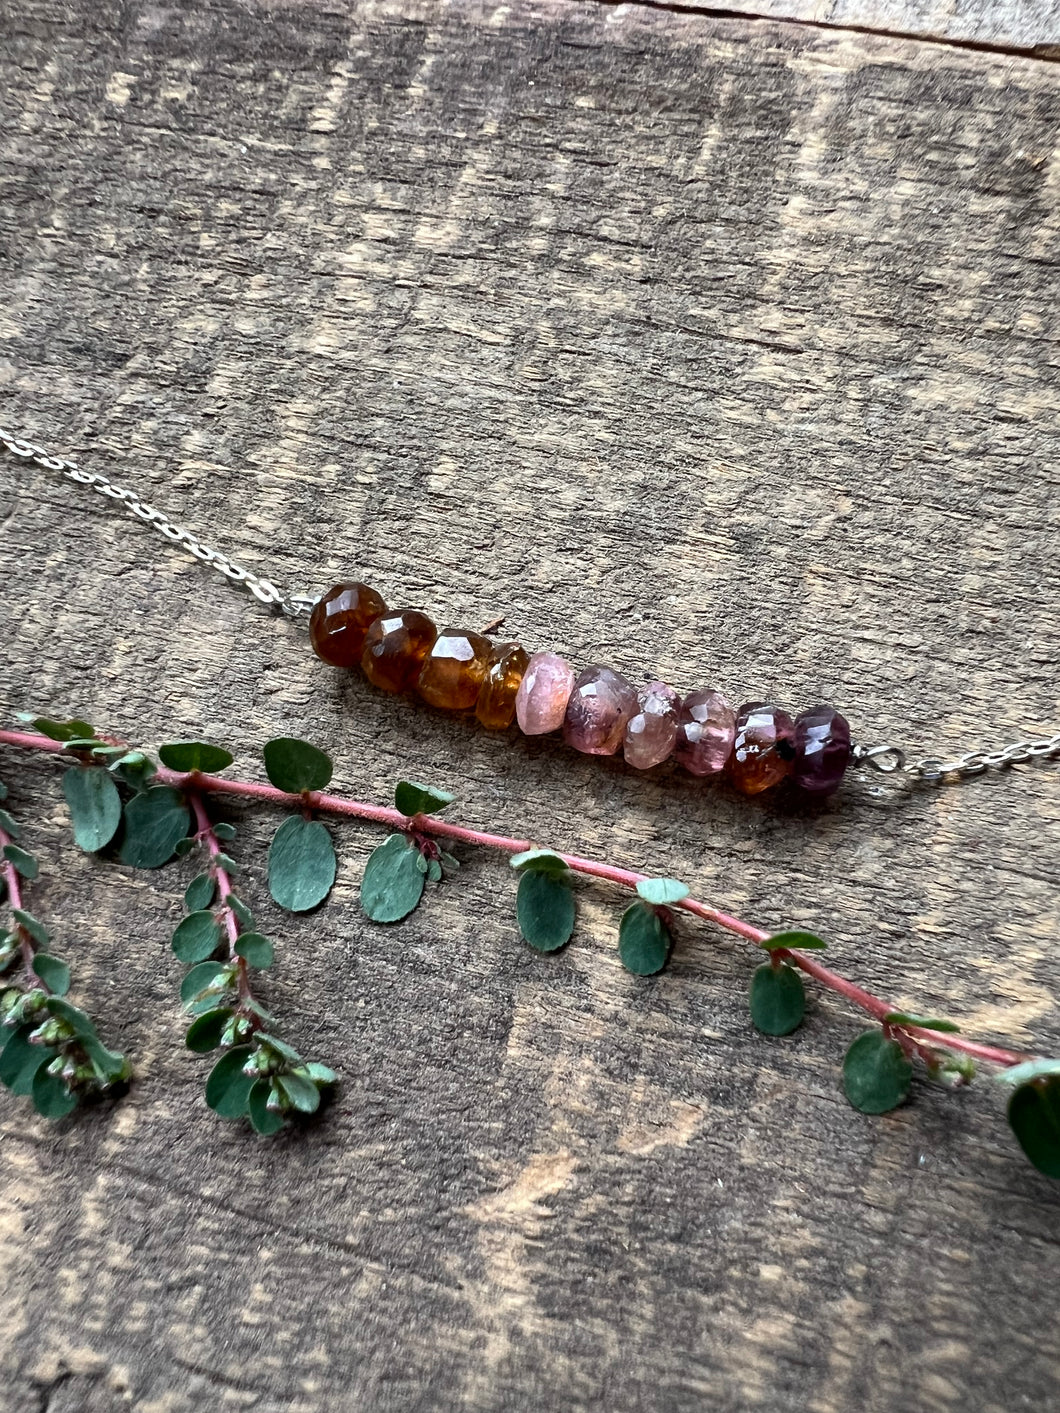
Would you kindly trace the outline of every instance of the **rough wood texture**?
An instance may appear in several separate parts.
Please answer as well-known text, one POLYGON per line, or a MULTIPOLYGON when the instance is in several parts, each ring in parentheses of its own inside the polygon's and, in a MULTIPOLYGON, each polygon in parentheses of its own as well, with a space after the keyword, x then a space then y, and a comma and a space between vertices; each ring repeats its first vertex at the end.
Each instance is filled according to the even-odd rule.
POLYGON ((752 17, 849 28, 861 31, 908 35, 957 43, 1025 49, 1060 50, 1060 4, 1055 0, 685 0, 685 7, 752 17))
MULTIPOLYGON (((4 0, 1 421, 120 476, 280 583, 311 587, 356 569, 398 599, 478 627, 502 612, 523 640, 676 682, 846 706, 859 735, 947 751, 1043 731, 1060 721, 1057 409, 1060 68, 1053 64, 790 26, 587 5, 110 5, 4 0)), ((319 917, 283 919, 264 900, 269 811, 239 821, 247 891, 281 948, 267 992, 293 1040, 346 1076, 338 1106, 310 1131, 264 1144, 205 1112, 202 1060, 183 1051, 169 938, 188 868, 146 876, 73 853, 54 771, 6 751, 0 769, 46 872, 30 896, 76 968, 76 994, 135 1058, 139 1080, 126 1101, 52 1128, 1 1099, 4 1410, 527 1410, 1014 1410, 1058 1399, 1057 1189, 1023 1162, 987 1083, 955 1098, 918 1083, 914 1103, 884 1120, 856 1116, 838 1093, 838 1062, 859 1021, 823 998, 793 1039, 756 1038, 746 1015, 749 949, 689 927, 667 974, 647 983, 622 973, 613 948, 618 898, 585 889, 577 945, 548 960, 519 945, 505 865, 477 856, 406 925, 372 929, 357 912, 357 878, 374 833, 343 828, 341 880, 319 917)), ((268 736, 304 733, 335 752, 338 787, 383 800, 401 774, 456 789, 461 818, 673 874, 763 925, 813 924, 830 936, 836 965, 904 1003, 955 1016, 970 1030, 1055 1053, 1060 783, 1055 765, 906 797, 864 779, 816 814, 574 757, 553 743, 498 739, 342 680, 308 657, 304 639, 73 486, 7 462, 2 571, 7 609, 2 705, 77 712, 148 744, 194 732, 230 743, 248 773, 268 736)))

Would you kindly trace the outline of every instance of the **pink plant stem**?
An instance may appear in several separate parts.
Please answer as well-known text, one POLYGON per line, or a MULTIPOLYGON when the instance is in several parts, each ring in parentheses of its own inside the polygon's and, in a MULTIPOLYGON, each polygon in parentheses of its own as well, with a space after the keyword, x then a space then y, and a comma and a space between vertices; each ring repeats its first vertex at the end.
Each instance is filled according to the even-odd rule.
MULTIPOLYGON (((7 858, 3 856, 2 873, 6 885, 9 907, 22 910, 20 879, 16 868, 7 858)), ((35 952, 30 938, 21 923, 17 923, 17 931, 22 962, 26 970, 44 990, 50 990, 37 974, 34 965, 35 952)), ((0 852, 13 841, 10 835, 0 828, 0 852)))
MULTIPOLYGON (((203 836, 212 839, 211 853, 221 852, 197 792, 215 792, 255 799, 299 810, 310 809, 335 815, 363 819, 407 832, 411 821, 397 810, 317 792, 290 794, 265 784, 237 781, 198 773, 184 774, 159 766, 157 780, 188 792, 203 836)), ((881 1023, 888 1013, 900 1009, 835 973, 806 952, 785 949, 774 953, 881 1023)), ((1002 1067, 1017 1065, 1034 1056, 965 1039, 960 1036, 911 1025, 893 1027, 919 1040, 1002 1067)), ((533 841, 502 836, 458 826, 432 816, 416 816, 415 830, 438 837, 515 854, 538 846, 533 841)), ((675 906, 758 945, 771 934, 694 898, 686 898, 675 906)), ((556 851, 572 871, 634 889, 650 875, 556 851)), ((0 730, 0 743, 60 753, 63 744, 37 734, 0 730)))
POLYGON ((225 925, 228 938, 230 960, 237 967, 237 983, 240 997, 245 1000, 250 994, 247 961, 236 953, 236 945, 240 934, 238 921, 230 905, 229 899, 233 891, 229 874, 219 859, 223 852, 197 786, 201 777, 195 773, 184 777, 186 795, 195 817, 197 834, 202 842, 206 845, 224 913, 225 925))

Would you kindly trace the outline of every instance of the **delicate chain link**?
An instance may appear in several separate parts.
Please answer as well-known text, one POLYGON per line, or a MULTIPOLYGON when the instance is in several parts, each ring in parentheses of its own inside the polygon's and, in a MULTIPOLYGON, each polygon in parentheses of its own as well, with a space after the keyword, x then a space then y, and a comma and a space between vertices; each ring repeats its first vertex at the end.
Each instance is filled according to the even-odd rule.
POLYGON ((901 748, 893 745, 859 746, 853 747, 853 764, 869 764, 884 774, 901 774, 929 783, 941 783, 950 777, 965 778, 981 774, 991 769, 998 769, 1035 760, 1060 757, 1060 732, 1049 738, 1029 739, 991 750, 970 751, 950 759, 927 757, 909 761, 901 748))
POLYGON ((101 473, 82 471, 75 461, 50 454, 32 442, 16 437, 0 427, 0 446, 10 454, 50 471, 58 472, 79 484, 121 503, 130 514, 145 522, 164 539, 178 546, 191 556, 213 568, 230 581, 245 588, 262 603, 277 607, 292 618, 310 614, 316 599, 313 595, 287 593, 267 579, 245 568, 223 553, 206 545, 195 535, 140 499, 137 494, 114 483, 101 473))

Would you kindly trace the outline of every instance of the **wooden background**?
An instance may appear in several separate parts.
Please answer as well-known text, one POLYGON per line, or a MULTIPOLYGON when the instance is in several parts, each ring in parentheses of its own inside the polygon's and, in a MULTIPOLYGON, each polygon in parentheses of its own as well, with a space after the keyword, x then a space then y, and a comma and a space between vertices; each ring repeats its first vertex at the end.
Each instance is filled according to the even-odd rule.
MULTIPOLYGON (((498 616, 527 643, 690 686, 844 706, 860 738, 951 751, 1057 729, 1060 571, 1057 416, 1060 405, 1060 12, 1056 4, 886 4, 873 36, 850 4, 768 4, 766 19, 585 3, 221 3, 1 0, 0 422, 122 479, 279 583, 314 590, 350 573, 460 625, 498 616)), ((614 948, 618 896, 586 887, 575 945, 544 959, 518 942, 506 865, 464 850, 465 868, 405 925, 374 929, 358 914, 357 879, 377 832, 342 827, 335 896, 312 918, 281 918, 265 899, 264 858, 275 815, 235 812, 248 896, 280 951, 265 991, 294 1042, 344 1075, 337 1105, 309 1130, 265 1143, 204 1109, 204 1062, 181 1049, 180 968, 167 949, 190 864, 146 876, 75 852, 52 766, 4 750, 0 770, 46 875, 29 896, 75 968, 75 995, 137 1064, 129 1098, 53 1126, 0 1098, 0 1406, 51 1413, 325 1410, 1039 1410, 1060 1399, 1059 1190, 1025 1164, 989 1082, 953 1097, 918 1081, 913 1104, 881 1120, 855 1115, 838 1092, 838 1063, 859 1021, 824 997, 790 1040, 756 1037, 745 1008, 751 949, 689 925, 661 978, 624 974, 614 948)), ((255 778, 265 738, 298 733, 334 752, 337 788, 382 801, 403 774, 456 790, 460 820, 687 879, 697 892, 765 926, 808 923, 828 935, 836 967, 905 1004, 954 1016, 973 1033, 1056 1054, 1060 770, 1050 765, 913 795, 862 777, 821 810, 743 800, 664 770, 646 778, 544 741, 498 738, 342 679, 308 656, 303 628, 274 619, 73 485, 7 460, 2 469, 3 708, 80 714, 146 745, 190 733, 225 741, 255 778)))

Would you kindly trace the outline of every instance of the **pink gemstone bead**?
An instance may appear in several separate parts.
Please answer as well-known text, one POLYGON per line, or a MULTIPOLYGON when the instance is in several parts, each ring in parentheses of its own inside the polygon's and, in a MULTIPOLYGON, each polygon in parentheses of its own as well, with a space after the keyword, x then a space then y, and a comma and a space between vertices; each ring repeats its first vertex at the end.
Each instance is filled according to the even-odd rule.
POLYGON ((648 769, 666 760, 673 749, 677 736, 680 699, 675 691, 665 683, 654 681, 641 688, 637 694, 638 708, 630 718, 626 726, 623 748, 626 762, 637 769, 648 769))
POLYGON ((673 753, 675 759, 695 776, 717 775, 724 769, 734 744, 736 723, 734 710, 721 693, 711 690, 700 690, 685 695, 678 716, 677 738, 673 753))
POLYGON ((555 654, 544 652, 535 654, 530 659, 516 695, 516 716, 520 729, 527 735, 545 734, 559 729, 562 725, 575 678, 572 667, 566 660, 555 654))
POLYGON ((583 753, 603 755, 613 755, 622 744, 628 721, 637 709, 638 704, 636 691, 624 676, 607 667, 595 666, 583 670, 575 682, 568 702, 563 724, 563 732, 566 743, 583 753))

